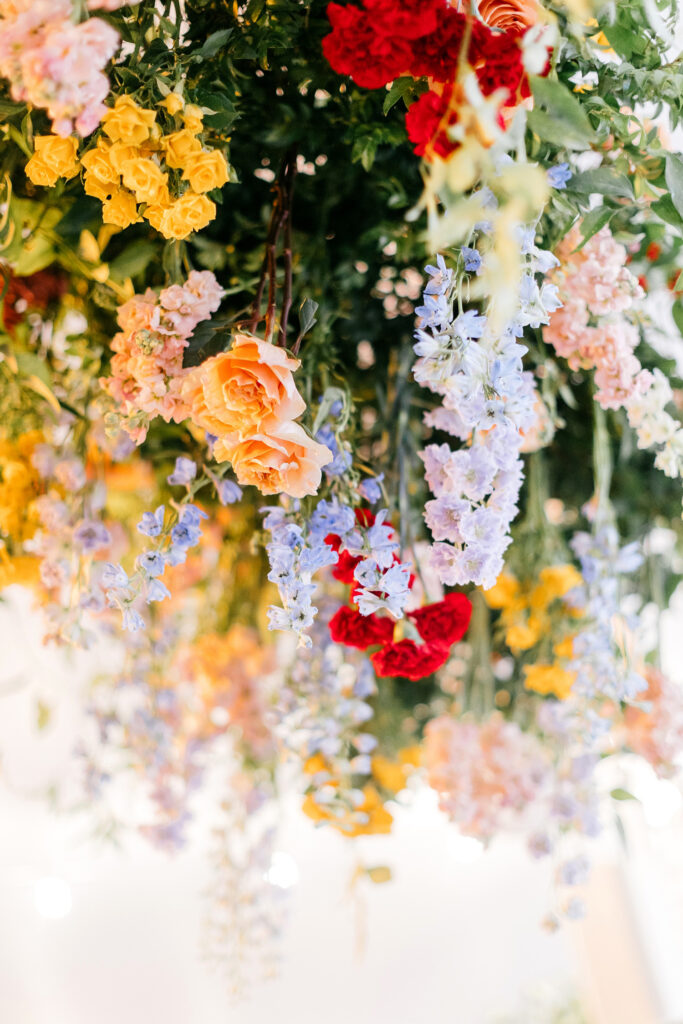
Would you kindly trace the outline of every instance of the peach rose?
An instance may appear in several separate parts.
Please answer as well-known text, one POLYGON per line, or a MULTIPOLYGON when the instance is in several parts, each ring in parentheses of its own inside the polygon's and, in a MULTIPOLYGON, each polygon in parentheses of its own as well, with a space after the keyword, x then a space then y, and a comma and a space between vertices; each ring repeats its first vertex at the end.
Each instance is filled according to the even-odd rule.
POLYGON ((241 441, 232 449, 225 451, 220 439, 214 446, 214 455, 218 460, 229 459, 240 485, 254 485, 264 494, 274 494, 283 493, 295 498, 316 494, 321 482, 322 467, 332 461, 333 455, 329 448, 311 439, 298 423, 290 422, 279 425, 271 434, 256 434, 241 441))
POLYGON ((479 0, 478 10, 481 18, 489 27, 507 32, 512 35, 521 36, 538 21, 539 9, 537 0, 479 0))
POLYGON ((237 334, 230 350, 208 359, 190 372, 184 383, 184 395, 192 410, 192 418, 199 426, 222 438, 226 435, 234 435, 237 441, 255 432, 270 433, 283 421, 295 419, 305 411, 306 406, 296 387, 292 373, 300 365, 299 361, 288 356, 282 348, 244 334, 237 334))

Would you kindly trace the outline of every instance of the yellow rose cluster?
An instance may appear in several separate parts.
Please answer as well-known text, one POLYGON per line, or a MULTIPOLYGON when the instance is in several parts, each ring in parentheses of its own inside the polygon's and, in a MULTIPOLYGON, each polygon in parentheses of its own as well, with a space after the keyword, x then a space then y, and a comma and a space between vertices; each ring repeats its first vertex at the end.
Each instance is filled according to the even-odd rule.
POLYGON ((546 567, 541 570, 538 581, 530 585, 523 584, 510 573, 503 572, 492 589, 482 592, 490 608, 501 611, 501 622, 507 646, 516 654, 529 651, 543 642, 554 658, 523 666, 526 689, 545 695, 552 694, 560 699, 567 699, 576 676, 562 664, 572 658, 572 633, 566 631, 567 618, 577 619, 583 612, 562 600, 570 591, 582 583, 582 576, 571 563, 546 567))
POLYGON ((0 437, 0 590, 14 583, 32 586, 39 581, 39 559, 29 555, 8 553, 7 541, 15 548, 33 535, 39 524, 39 519, 35 502, 41 491, 39 474, 32 464, 31 457, 37 445, 43 442, 43 435, 38 431, 31 431, 22 435, 15 441, 0 437))
POLYGON ((85 192, 103 202, 103 222, 123 229, 144 218, 167 239, 182 239, 206 226, 216 216, 216 206, 205 194, 229 181, 229 168, 224 155, 218 150, 205 150, 199 137, 203 129, 201 108, 184 102, 180 95, 171 92, 159 105, 174 119, 174 130, 165 135, 157 121, 157 110, 140 108, 130 96, 120 96, 102 119, 103 131, 94 147, 83 154, 78 163, 76 139, 53 136, 38 136, 35 141, 35 152, 26 167, 27 176, 36 185, 53 186, 59 178, 71 178, 83 168, 85 192))

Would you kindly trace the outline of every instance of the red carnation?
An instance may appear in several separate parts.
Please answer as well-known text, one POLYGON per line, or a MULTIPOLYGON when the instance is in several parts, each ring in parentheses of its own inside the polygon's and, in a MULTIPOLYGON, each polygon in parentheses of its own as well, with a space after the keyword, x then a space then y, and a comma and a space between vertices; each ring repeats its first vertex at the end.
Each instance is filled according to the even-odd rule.
POLYGON ((531 94, 522 59, 522 52, 516 40, 502 35, 493 36, 477 49, 477 60, 476 73, 480 88, 484 96, 489 96, 498 89, 504 89, 508 92, 503 106, 513 106, 531 94))
POLYGON ((391 642, 394 630, 394 623, 390 618, 374 615, 364 616, 358 611, 347 606, 342 606, 330 620, 329 625, 331 638, 334 642, 364 650, 373 645, 383 645, 391 642))
POLYGON ((448 593, 443 600, 406 613, 415 625, 421 637, 428 643, 435 643, 450 646, 463 638, 468 628, 472 610, 471 602, 463 593, 448 593))
POLYGON ((323 51, 332 68, 339 73, 350 75, 358 85, 371 89, 379 88, 398 77, 405 71, 410 61, 412 52, 409 44, 405 39, 379 34, 370 16, 366 11, 351 5, 343 6, 330 2, 327 11, 333 30, 322 42, 323 51))
POLYGON ((364 5, 371 17, 373 26, 376 32, 381 35, 414 40, 435 32, 441 23, 447 11, 444 0, 371 0, 365 0, 364 5))
POLYGON ((415 145, 414 152, 420 157, 431 151, 445 158, 457 148, 457 144, 450 140, 445 127, 457 123, 457 110, 448 111, 453 88, 449 86, 440 94, 430 90, 422 95, 408 110, 406 116, 406 127, 409 138, 415 145))
MULTIPOLYGON (((429 77, 439 82, 451 81, 455 78, 467 21, 467 16, 451 7, 447 7, 441 13, 437 30, 431 34, 415 40, 412 46, 412 60, 408 71, 415 78, 429 77)), ((469 48, 470 52, 491 34, 480 22, 474 21, 472 25, 472 32, 469 48)))
POLYGON ((445 664, 449 655, 449 648, 441 644, 427 642, 419 645, 407 638, 395 643, 390 643, 371 655, 371 660, 378 677, 400 677, 416 681, 430 675, 445 664))

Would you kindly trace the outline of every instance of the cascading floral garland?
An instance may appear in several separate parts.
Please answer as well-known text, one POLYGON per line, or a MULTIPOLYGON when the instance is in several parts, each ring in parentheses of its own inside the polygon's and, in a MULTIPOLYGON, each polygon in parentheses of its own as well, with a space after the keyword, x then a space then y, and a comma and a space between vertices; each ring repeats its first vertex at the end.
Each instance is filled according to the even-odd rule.
POLYGON ((547 926, 580 916, 590 854, 583 838, 598 834, 606 800, 603 761, 638 755, 661 777, 675 778, 683 752, 683 691, 662 669, 658 647, 638 621, 644 606, 665 612, 679 580, 681 542, 683 162, 668 140, 683 118, 674 4, 615 4, 594 0, 369 0, 342 4, 283 0, 57 3, 0 3, 2 321, 0 325, 0 589, 31 588, 51 644, 118 647, 117 667, 94 680, 88 708, 94 727, 75 750, 82 794, 103 833, 132 827, 166 850, 189 841, 198 816, 196 794, 220 771, 214 821, 216 882, 206 939, 239 988, 275 959, 260 937, 275 938, 283 914, 271 866, 278 795, 298 784, 305 815, 349 838, 390 831, 394 797, 428 784, 459 831, 487 842, 505 828, 525 829, 532 855, 556 859, 557 896, 547 926), (116 786, 131 770, 149 800, 137 818, 116 817, 116 786))

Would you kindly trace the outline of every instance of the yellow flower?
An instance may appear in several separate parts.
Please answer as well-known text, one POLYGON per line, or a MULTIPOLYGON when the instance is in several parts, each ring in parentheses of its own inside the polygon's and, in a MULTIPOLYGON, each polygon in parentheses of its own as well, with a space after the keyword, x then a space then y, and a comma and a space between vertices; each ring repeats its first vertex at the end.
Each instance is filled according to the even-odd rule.
POLYGON ((120 142, 116 142, 110 145, 107 151, 109 161, 114 171, 120 176, 123 172, 123 166, 126 161, 134 159, 141 155, 139 147, 120 142))
POLYGON ((328 765, 324 758, 319 752, 307 759, 303 766, 304 773, 312 775, 318 774, 319 772, 328 771, 328 765))
POLYGON ((134 193, 138 202, 153 204, 163 203, 164 191, 167 187, 168 177, 152 159, 135 158, 124 162, 122 178, 124 185, 134 193))
POLYGON ((84 154, 81 161, 84 168, 88 174, 92 175, 105 185, 118 185, 119 173, 113 165, 111 161, 109 148, 105 145, 101 145, 101 139, 97 147, 84 154))
POLYGON ((204 195, 199 195, 189 190, 168 208, 161 219, 159 230, 167 238, 183 239, 193 232, 204 228, 216 215, 216 205, 204 195))
POLYGON ((34 556, 22 555, 0 558, 0 591, 13 584, 17 584, 30 587, 38 584, 40 580, 40 559, 34 556))
POLYGON ((201 108, 193 104, 189 104, 185 107, 181 116, 186 130, 194 134, 199 134, 203 129, 203 114, 201 108))
POLYGON ((530 595, 530 605, 534 608, 538 609, 547 607, 553 601, 564 596, 572 589, 582 584, 582 577, 576 568, 570 564, 557 565, 545 567, 540 573, 540 582, 530 595))
POLYGON ((119 96, 116 101, 114 108, 108 110, 102 119, 103 128, 106 134, 114 141, 137 145, 145 141, 150 136, 150 129, 156 118, 156 111, 141 108, 129 96, 119 96))
POLYGON ((173 169, 184 168, 192 155, 201 152, 201 145, 191 132, 185 128, 164 137, 161 141, 165 154, 166 163, 168 167, 173 169))
POLYGON ((510 573, 502 572, 493 587, 483 591, 484 598, 488 606, 493 609, 503 609, 513 601, 519 593, 520 587, 519 583, 510 573))
POLYGON ((354 813, 350 811, 340 817, 335 811, 317 802, 313 793, 309 793, 305 798, 302 809, 306 815, 316 821, 326 821, 344 835, 348 837, 353 837, 363 834, 385 834, 390 831, 393 818, 389 811, 383 806, 379 794, 374 786, 367 784, 363 790, 364 800, 354 813), (362 822, 357 820, 357 814, 367 816, 368 821, 362 822))
POLYGON ((191 154, 185 166, 183 180, 188 180, 191 187, 196 193, 204 193, 223 186, 229 179, 228 165, 223 154, 217 150, 202 152, 191 154))
POLYGON ((102 212, 103 223, 117 226, 123 229, 136 222, 140 219, 138 215, 135 197, 125 189, 119 187, 108 200, 104 200, 102 212))
POLYGON ((506 632, 505 637, 507 645, 513 650, 527 650, 534 646, 540 639, 540 633, 537 622, 527 622, 521 621, 510 626, 506 632))
POLYGON ((184 105, 184 101, 182 97, 176 93, 170 92, 159 104, 159 106, 164 107, 171 116, 175 115, 179 111, 183 109, 184 105))
POLYGON ((93 174, 85 172, 84 181, 84 190, 87 195, 92 196, 104 202, 118 187, 117 183, 113 182, 107 185, 103 184, 101 180, 93 174))
POLYGON ((400 763, 404 765, 416 768, 420 766, 422 758, 422 748, 417 744, 403 748, 399 751, 398 758, 400 763))
POLYGON ((73 137, 62 137, 55 135, 35 136, 35 151, 26 167, 27 176, 35 184, 52 186, 61 177, 68 179, 76 175, 79 168, 77 157, 77 140, 73 137))
POLYGON ((573 656, 573 635, 568 635, 555 644, 553 648, 555 655, 559 658, 571 659, 573 656))
POLYGON ((393 793, 396 793, 405 788, 407 780, 407 771, 405 767, 381 755, 377 755, 371 759, 371 769, 373 777, 381 787, 393 793))
POLYGON ((576 675, 556 664, 538 664, 524 667, 525 683, 525 689, 544 695, 552 694, 561 699, 565 699, 569 696, 576 675))

